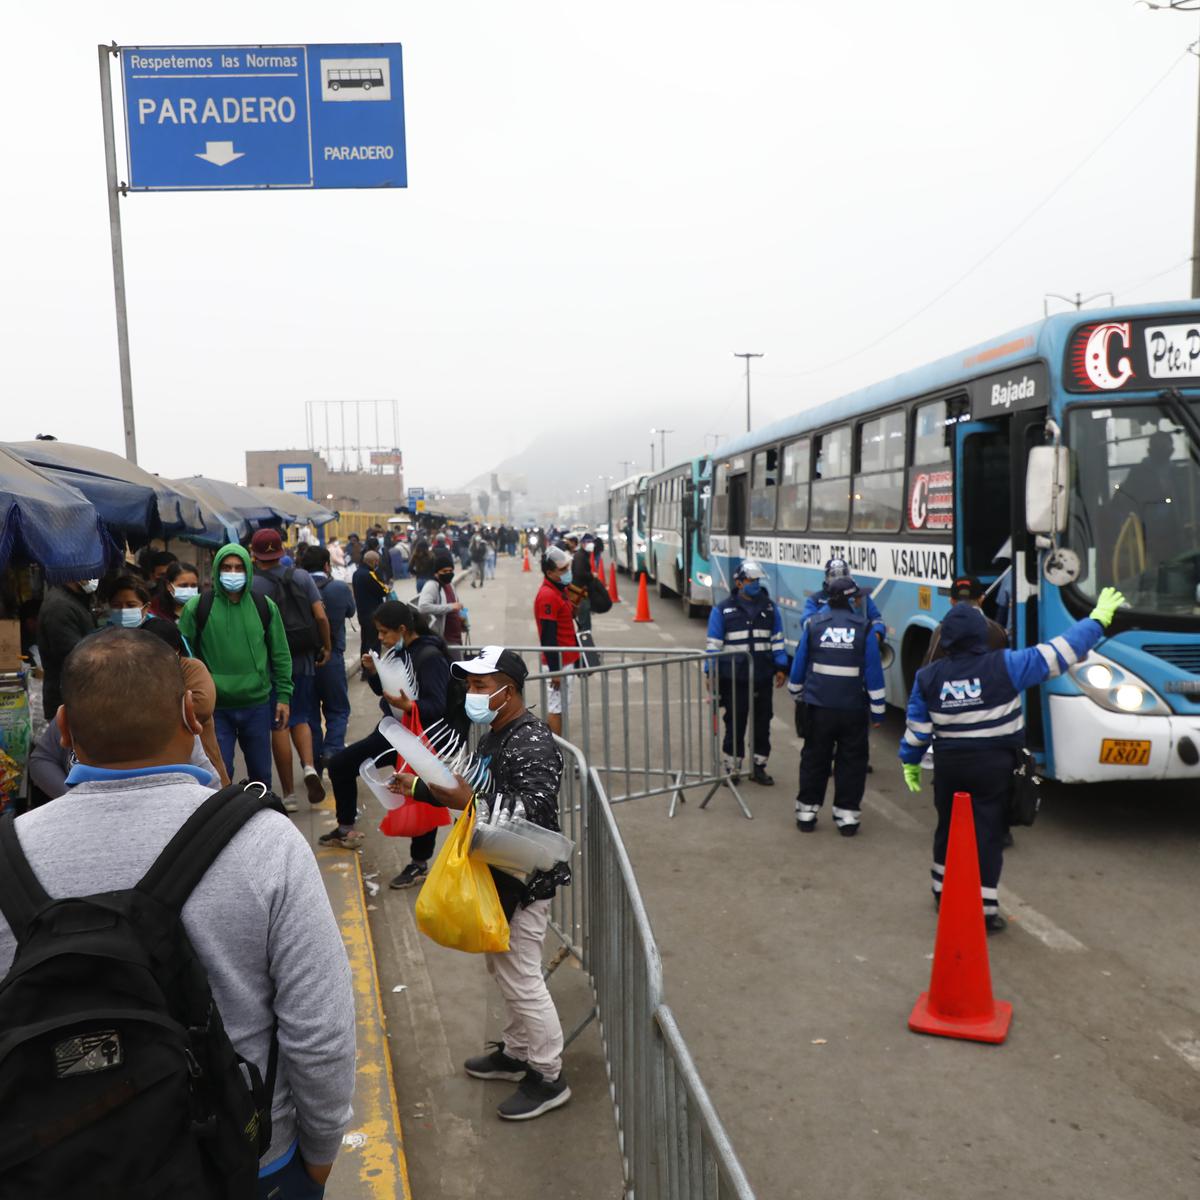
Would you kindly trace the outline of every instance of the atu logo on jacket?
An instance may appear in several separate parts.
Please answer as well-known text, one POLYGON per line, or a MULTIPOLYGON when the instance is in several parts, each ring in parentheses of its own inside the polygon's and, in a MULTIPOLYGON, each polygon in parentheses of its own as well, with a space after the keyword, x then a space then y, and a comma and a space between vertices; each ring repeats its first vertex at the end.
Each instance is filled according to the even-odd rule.
POLYGON ((976 703, 981 699, 981 682, 979 678, 968 680, 953 680, 947 681, 943 684, 940 695, 940 701, 948 707, 976 703))
POLYGON ((820 640, 820 644, 838 649, 852 647, 855 639, 855 631, 851 628, 830 626, 823 630, 820 640))

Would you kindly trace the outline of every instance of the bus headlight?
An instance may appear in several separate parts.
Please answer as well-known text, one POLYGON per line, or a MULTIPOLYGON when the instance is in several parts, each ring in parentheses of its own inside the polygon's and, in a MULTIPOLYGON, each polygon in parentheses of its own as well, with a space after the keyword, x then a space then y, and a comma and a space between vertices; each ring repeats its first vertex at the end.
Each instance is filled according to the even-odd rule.
POLYGON ((1070 668, 1068 674, 1084 694, 1101 707, 1112 712, 1143 715, 1170 715, 1171 710, 1146 683, 1129 671, 1101 655, 1092 651, 1086 659, 1070 668))

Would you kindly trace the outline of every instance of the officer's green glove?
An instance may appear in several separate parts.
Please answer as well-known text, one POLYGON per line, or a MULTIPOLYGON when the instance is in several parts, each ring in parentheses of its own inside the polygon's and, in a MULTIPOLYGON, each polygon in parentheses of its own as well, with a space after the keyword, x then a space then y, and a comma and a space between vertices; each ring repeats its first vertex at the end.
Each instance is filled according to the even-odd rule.
POLYGON ((902 764, 903 775, 906 785, 910 791, 916 793, 921 790, 921 768, 919 764, 902 764))
POLYGON ((1104 627, 1109 625, 1117 609, 1126 603, 1126 599, 1120 591, 1112 587, 1105 587, 1100 593, 1095 607, 1089 615, 1104 627))

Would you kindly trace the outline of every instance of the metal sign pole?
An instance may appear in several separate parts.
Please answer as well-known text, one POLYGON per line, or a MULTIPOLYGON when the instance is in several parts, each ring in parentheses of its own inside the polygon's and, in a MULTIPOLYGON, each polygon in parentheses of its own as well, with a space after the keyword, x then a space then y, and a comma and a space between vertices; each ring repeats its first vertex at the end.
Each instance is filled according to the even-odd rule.
POLYGON ((137 463, 136 440, 132 388, 120 213, 120 191, 118 186, 109 55, 115 56, 120 52, 116 46, 99 45, 98 50, 108 198, 114 281, 114 288, 126 457, 130 462, 137 463))

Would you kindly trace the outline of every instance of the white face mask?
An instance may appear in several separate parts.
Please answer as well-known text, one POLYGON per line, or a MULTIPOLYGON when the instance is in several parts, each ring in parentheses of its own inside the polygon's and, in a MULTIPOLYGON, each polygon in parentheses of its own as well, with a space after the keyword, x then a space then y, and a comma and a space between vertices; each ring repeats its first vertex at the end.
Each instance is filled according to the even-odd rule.
POLYGON ((98 587, 99 580, 94 578, 82 581, 80 585, 83 592, 88 595, 95 593, 98 587))

